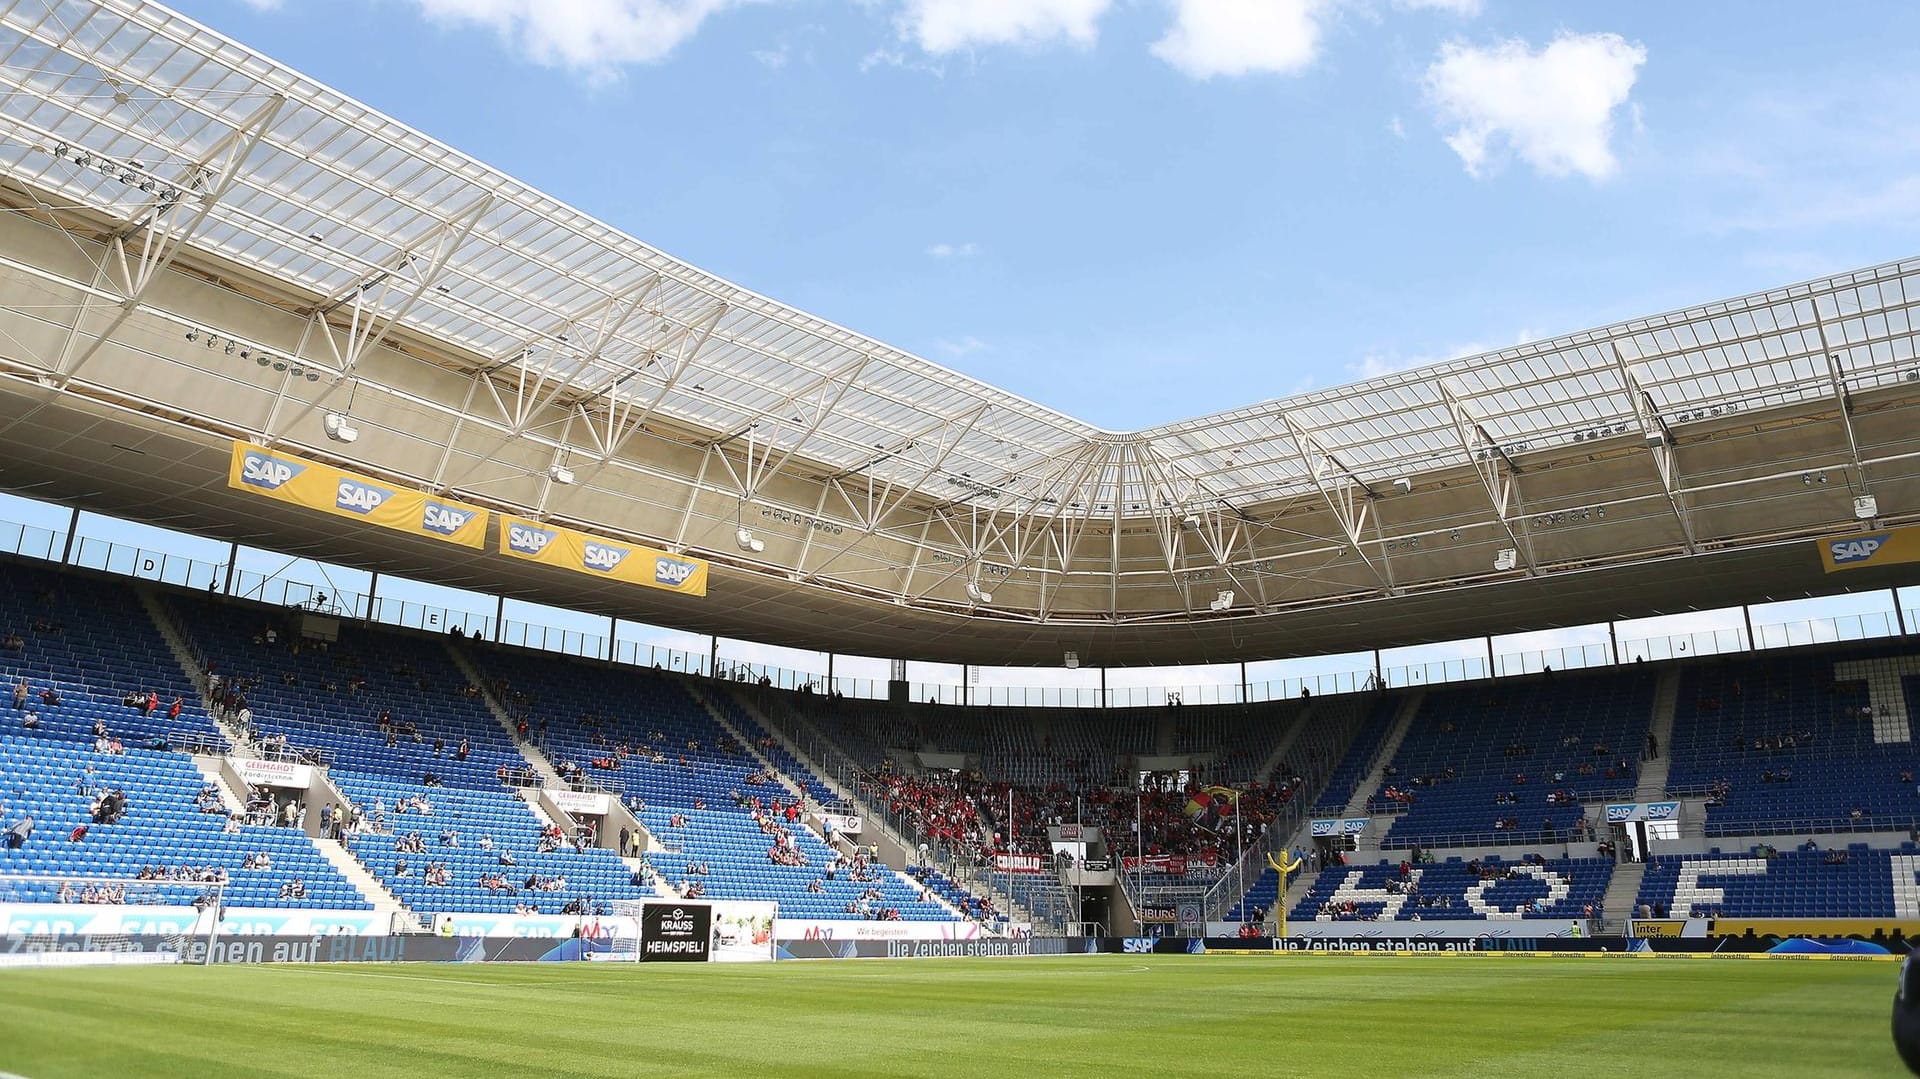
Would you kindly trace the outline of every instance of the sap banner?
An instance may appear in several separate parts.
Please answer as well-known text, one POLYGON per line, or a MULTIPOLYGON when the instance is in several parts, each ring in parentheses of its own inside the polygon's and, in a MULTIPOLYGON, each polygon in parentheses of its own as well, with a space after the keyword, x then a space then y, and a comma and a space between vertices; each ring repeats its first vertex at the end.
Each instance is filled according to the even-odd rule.
POLYGON ((1656 822, 1676 820, 1680 817, 1681 803, 1677 801, 1662 802, 1609 804, 1605 807, 1606 819, 1608 823, 1622 823, 1638 821, 1656 822))
POLYGON ((1920 525, 1828 538, 1816 541, 1824 569, 1828 573, 1861 568, 1920 562, 1920 525))
POLYGON ((415 535, 483 550, 490 512, 479 507, 434 496, 311 461, 288 453, 237 441, 233 446, 228 486, 241 491, 415 535))
POLYGON ((1311 820, 1311 835, 1316 838, 1339 836, 1356 836, 1364 834, 1371 818, 1330 818, 1311 820))
POLYGON ((498 552, 508 556, 590 575, 695 596, 706 596, 709 565, 703 560, 672 555, 647 547, 608 540, 563 527, 502 514, 498 552))

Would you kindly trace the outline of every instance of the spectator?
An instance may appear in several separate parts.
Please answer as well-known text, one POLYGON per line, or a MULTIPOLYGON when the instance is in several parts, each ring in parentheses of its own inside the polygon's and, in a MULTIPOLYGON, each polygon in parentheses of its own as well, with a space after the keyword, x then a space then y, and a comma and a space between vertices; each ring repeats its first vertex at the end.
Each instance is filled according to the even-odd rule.
POLYGON ((14 709, 24 709, 31 693, 29 682, 23 678, 14 688, 12 697, 14 709))
POLYGON ((21 849, 30 838, 35 826, 34 817, 29 813, 24 815, 5 831, 4 845, 7 849, 14 850, 21 849))

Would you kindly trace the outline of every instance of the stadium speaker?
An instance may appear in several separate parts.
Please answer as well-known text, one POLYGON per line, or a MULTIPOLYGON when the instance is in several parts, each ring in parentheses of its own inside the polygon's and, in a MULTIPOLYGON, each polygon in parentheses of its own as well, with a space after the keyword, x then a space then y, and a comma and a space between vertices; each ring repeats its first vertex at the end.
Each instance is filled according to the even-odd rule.
POLYGON ((888 700, 892 703, 901 704, 910 703, 910 694, 909 683, 903 679, 893 679, 888 681, 888 700))
POLYGON ((1920 953, 1911 953, 1903 963, 1892 1010, 1892 1035, 1897 1050, 1910 1071, 1920 1076, 1920 966, 1916 966, 1916 958, 1920 958, 1920 953))

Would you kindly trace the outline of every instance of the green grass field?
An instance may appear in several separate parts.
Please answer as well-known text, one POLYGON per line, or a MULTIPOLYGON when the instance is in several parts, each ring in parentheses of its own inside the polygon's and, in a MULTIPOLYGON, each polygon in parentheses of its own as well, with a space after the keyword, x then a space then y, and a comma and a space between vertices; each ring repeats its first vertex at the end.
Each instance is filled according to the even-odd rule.
POLYGON ((1904 1075, 1887 1036, 1896 966, 1882 963, 1485 958, 1099 956, 1062 959, 873 961, 696 966, 575 965, 132 968, 9 971, 0 975, 0 1071, 26 1077, 285 1077, 806 1076, 1381 1076, 1385 1077, 1726 1076, 1858 1077, 1904 1075))

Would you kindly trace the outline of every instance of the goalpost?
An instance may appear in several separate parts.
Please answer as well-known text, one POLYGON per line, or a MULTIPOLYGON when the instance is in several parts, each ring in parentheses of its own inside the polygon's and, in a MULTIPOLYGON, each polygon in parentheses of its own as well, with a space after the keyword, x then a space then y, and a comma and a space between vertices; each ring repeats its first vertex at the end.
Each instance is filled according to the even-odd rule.
POLYGON ((597 958, 608 961, 638 962, 641 958, 641 933, 642 915, 646 900, 611 900, 608 921, 619 923, 619 930, 611 934, 605 951, 593 954, 597 958))
POLYGON ((148 880, 122 876, 55 875, 0 875, 0 905, 11 909, 10 925, 0 926, 0 966, 134 965, 163 963, 210 962, 224 911, 225 882, 176 879, 148 880))

